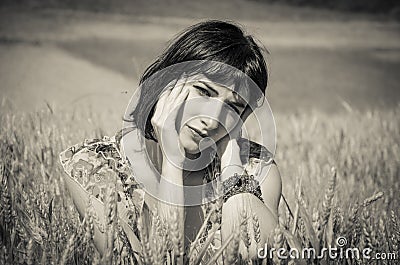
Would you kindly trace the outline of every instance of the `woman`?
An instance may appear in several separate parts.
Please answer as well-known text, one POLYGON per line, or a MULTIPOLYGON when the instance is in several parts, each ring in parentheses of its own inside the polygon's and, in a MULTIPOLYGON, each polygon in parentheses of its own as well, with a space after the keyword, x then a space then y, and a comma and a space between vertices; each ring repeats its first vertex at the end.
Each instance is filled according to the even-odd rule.
POLYGON ((191 243, 199 232, 209 231, 218 224, 222 224, 215 236, 214 246, 218 249, 218 240, 223 242, 253 217, 257 219, 262 234, 255 235, 249 227, 249 240, 240 240, 239 251, 243 258, 257 258, 257 246, 264 246, 277 222, 277 211, 281 193, 281 179, 271 153, 263 146, 244 137, 242 124, 252 112, 259 101, 263 99, 267 85, 268 74, 266 64, 260 48, 251 36, 247 35, 237 26, 231 23, 213 20, 197 24, 184 31, 146 70, 140 81, 139 95, 129 105, 123 131, 111 139, 86 141, 67 150, 61 154, 61 161, 70 178, 66 178, 66 184, 80 213, 83 217, 90 201, 99 219, 95 228, 94 243, 101 253, 107 243, 103 227, 105 221, 103 204, 107 199, 107 190, 111 183, 115 183, 118 191, 118 222, 123 237, 127 236, 131 249, 140 256, 141 249, 139 241, 144 238, 145 230, 138 231, 138 224, 148 224, 156 215, 165 226, 175 221, 175 227, 185 239, 179 254, 187 255, 191 243), (208 224, 206 229, 200 230, 204 220, 208 224))

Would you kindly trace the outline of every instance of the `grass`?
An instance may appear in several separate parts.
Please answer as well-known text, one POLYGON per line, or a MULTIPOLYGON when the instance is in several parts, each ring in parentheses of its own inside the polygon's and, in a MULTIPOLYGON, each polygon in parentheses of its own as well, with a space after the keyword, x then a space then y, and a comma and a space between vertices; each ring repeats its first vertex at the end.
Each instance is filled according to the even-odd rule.
MULTIPOLYGON (((372 248, 374 253, 398 253, 400 238, 399 206, 400 144, 400 106, 390 109, 364 112, 350 111, 346 113, 327 115, 316 112, 276 115, 278 134, 276 158, 283 180, 283 192, 291 210, 281 200, 280 211, 280 225, 275 229, 271 246, 288 248, 295 247, 299 249, 311 246, 318 250, 333 245, 338 237, 346 237, 348 247, 372 248)), ((33 113, 16 113, 5 100, 0 107, 0 170, 2 184, 0 188, 1 201, 0 216, 0 264, 76 264, 123 263, 128 261, 129 257, 124 249, 118 254, 109 248, 102 258, 92 245, 94 221, 89 209, 84 220, 80 219, 63 182, 64 174, 58 161, 58 153, 71 145, 84 139, 102 136, 103 132, 96 124, 103 124, 107 117, 99 117, 87 110, 77 110, 78 115, 62 112, 50 107, 33 113)), ((165 261, 169 264, 184 262, 180 255, 179 240, 168 239, 169 235, 155 215, 150 233, 142 242, 144 251, 143 260, 155 264, 160 258, 162 244, 170 242, 175 250, 165 261), (159 237, 159 241, 153 242, 154 236, 159 237)), ((239 260, 236 255, 239 241, 246 241, 246 232, 243 225, 224 247, 224 251, 216 252, 208 247, 209 240, 197 240, 193 247, 191 263, 207 264, 214 259, 223 258, 225 262, 239 260)), ((367 261, 353 259, 337 260, 326 259, 320 260, 295 260, 301 264, 361 264, 367 261)), ((262 227, 257 226, 257 216, 242 221, 252 224, 255 236, 262 227)), ((278 258, 275 251, 272 260, 277 264, 291 264, 294 260, 278 258)), ((107 231, 112 239, 115 223, 110 217, 107 231)), ((112 216, 113 204, 112 199, 108 202, 112 216)), ((392 264, 396 261, 387 260, 380 264, 392 264)))

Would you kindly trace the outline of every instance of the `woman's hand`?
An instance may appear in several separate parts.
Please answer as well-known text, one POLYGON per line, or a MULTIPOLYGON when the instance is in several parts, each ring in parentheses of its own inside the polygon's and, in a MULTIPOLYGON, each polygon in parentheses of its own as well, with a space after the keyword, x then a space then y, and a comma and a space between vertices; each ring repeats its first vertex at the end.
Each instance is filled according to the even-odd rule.
POLYGON ((168 162, 177 166, 181 166, 185 158, 183 149, 180 145, 178 139, 178 133, 176 129, 176 120, 179 109, 187 98, 189 91, 185 87, 187 78, 184 74, 183 77, 178 80, 174 87, 170 88, 163 92, 158 101, 155 108, 155 111, 151 120, 157 139, 163 154, 163 163, 168 162))
POLYGON ((232 143, 237 142, 237 141, 241 135, 240 131, 241 131, 242 124, 243 124, 241 120, 239 120, 233 129, 226 134, 228 135, 226 135, 218 141, 217 146, 217 152, 220 158, 225 155, 227 155, 227 152, 229 152, 231 147, 232 143))
POLYGON ((228 134, 218 141, 217 146, 217 153, 220 158, 221 162, 221 174, 222 180, 227 179, 235 173, 242 174, 244 169, 240 157, 240 147, 238 143, 238 140, 241 135, 240 130, 241 132, 242 124, 243 124, 242 120, 238 117, 239 120, 235 126, 228 134))
POLYGON ((240 158, 240 148, 238 144, 238 140, 241 136, 241 132, 244 122, 250 114, 251 112, 250 108, 245 108, 244 112, 239 116, 238 114, 237 118, 238 120, 234 128, 228 132, 226 136, 219 140, 217 144, 217 153, 221 160, 221 169, 227 166, 232 165, 242 165, 240 158))

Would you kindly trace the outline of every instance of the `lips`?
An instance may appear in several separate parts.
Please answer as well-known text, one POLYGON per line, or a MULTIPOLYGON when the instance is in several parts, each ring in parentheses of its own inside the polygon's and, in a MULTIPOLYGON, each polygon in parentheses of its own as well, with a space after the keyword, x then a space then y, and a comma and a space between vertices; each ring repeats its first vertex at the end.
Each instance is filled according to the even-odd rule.
POLYGON ((199 136, 203 138, 207 137, 209 136, 203 133, 199 130, 188 125, 186 126, 199 136))

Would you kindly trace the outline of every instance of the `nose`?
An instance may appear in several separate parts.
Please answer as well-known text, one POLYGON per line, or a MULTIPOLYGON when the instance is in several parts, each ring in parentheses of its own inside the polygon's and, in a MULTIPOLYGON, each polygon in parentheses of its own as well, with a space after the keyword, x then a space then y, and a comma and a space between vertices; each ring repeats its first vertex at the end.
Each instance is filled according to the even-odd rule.
POLYGON ((208 131, 216 129, 219 125, 219 122, 223 106, 224 103, 218 100, 213 100, 209 103, 211 104, 205 104, 208 106, 203 106, 206 108, 204 113, 205 113, 209 114, 206 116, 202 116, 201 119, 201 123, 206 127, 203 129, 207 129, 208 131))
POLYGON ((201 122, 204 126, 204 130, 205 128, 208 132, 209 131, 213 130, 217 128, 219 123, 218 122, 218 121, 212 118, 208 118, 204 117, 205 118, 201 118, 201 122))

